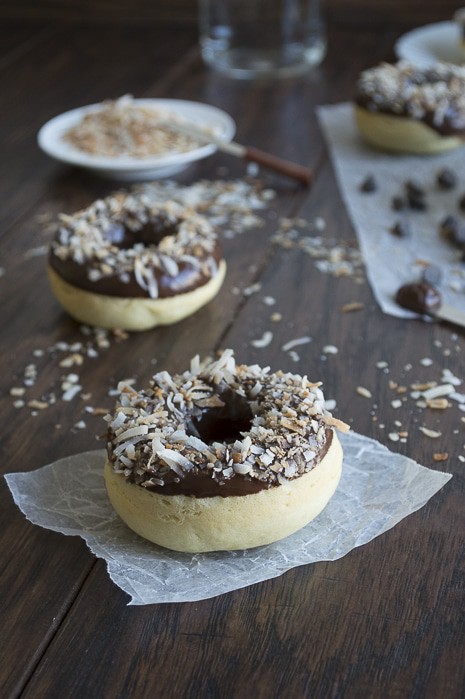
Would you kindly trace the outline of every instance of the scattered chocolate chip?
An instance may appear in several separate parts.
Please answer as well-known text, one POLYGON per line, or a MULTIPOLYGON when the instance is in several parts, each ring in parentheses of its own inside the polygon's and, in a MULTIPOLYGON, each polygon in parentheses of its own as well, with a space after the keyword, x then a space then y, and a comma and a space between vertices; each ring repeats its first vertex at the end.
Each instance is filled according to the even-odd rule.
POLYGON ((442 270, 438 266, 434 265, 429 265, 423 269, 421 276, 422 281, 426 283, 431 285, 436 286, 440 285, 442 278, 442 270))
POLYGON ((411 228, 409 220, 405 219, 400 219, 391 227, 390 232, 395 235, 402 238, 409 237, 411 234, 411 228))
POLYGON ((457 184, 457 178, 456 173, 446 167, 438 172, 437 177, 437 184, 441 189, 448 190, 453 189, 457 184))
POLYGON ((364 192, 365 193, 371 193, 376 192, 378 188, 377 183, 373 175, 369 174, 363 181, 360 186, 360 191, 364 192))
POLYGON ((407 202, 406 202, 405 198, 404 198, 400 196, 394 196, 391 201, 391 205, 392 209, 396 211, 400 211, 404 210, 407 206, 407 202))
POLYGON ((439 229, 439 233, 451 243, 460 248, 465 248, 465 225, 452 215, 447 215, 440 224, 439 229))
POLYGON ((409 180, 405 182, 405 189, 408 196, 413 195, 411 196, 418 197, 425 197, 425 191, 423 187, 418 183, 413 180, 409 180))
POLYGON ((427 209, 427 205, 423 195, 419 195, 411 193, 408 193, 407 197, 409 206, 412 210, 423 211, 427 209))
POLYGON ((459 209, 464 212, 465 212, 465 194, 459 199, 458 203, 459 209))
POLYGON ((419 184, 413 180, 407 180, 404 185, 406 194, 407 203, 410 209, 419 211, 423 211, 427 209, 427 205, 425 199, 425 191, 423 187, 419 184))
POLYGON ((433 285, 423 282, 404 284, 397 292, 395 298, 397 304, 407 309, 420 314, 426 314, 430 313, 441 306, 442 298, 440 293, 433 285))

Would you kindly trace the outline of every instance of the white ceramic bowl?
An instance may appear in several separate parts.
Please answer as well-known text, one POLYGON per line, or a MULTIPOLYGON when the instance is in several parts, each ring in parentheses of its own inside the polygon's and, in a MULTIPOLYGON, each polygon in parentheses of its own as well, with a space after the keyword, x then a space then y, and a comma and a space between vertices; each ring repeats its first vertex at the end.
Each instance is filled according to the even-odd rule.
MULTIPOLYGON (((63 136, 69 129, 77 124, 86 113, 100 110, 102 104, 93 104, 66 112, 48 121, 38 132, 38 144, 45 153, 59 161, 91 170, 96 174, 118 181, 140 181, 168 177, 182 170, 191 162, 207 157, 217 150, 214 144, 205 144, 185 152, 175 152, 159 156, 141 157, 118 156, 112 157, 88 154, 64 140, 63 136)), ((209 129, 216 137, 227 143, 232 140, 236 129, 234 120, 225 112, 215 107, 206 104, 191 101, 171 99, 136 99, 131 103, 141 106, 152 107, 161 113, 165 112, 199 129, 209 129)))

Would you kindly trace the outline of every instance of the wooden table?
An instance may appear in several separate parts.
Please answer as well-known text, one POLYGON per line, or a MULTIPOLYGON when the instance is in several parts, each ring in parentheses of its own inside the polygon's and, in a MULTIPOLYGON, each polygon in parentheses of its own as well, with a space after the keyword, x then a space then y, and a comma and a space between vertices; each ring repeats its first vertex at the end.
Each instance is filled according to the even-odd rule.
MULTIPOLYGON (((48 287, 41 248, 50 240, 38 220, 75 210, 112 191, 115 185, 49 160, 36 146, 36 132, 49 118, 68 109, 126 93, 206 101, 227 111, 237 120, 239 139, 314 168, 317 180, 310 191, 262 171, 266 185, 278 191, 264 227, 223 242, 229 266, 228 278, 216 301, 182 323, 120 340, 78 369, 93 406, 111 406, 108 390, 122 377, 135 376, 141 386, 156 369, 183 370, 193 353, 204 355, 222 347, 234 347, 240 360, 303 373, 324 382, 327 395, 337 399, 337 416, 349 420, 353 428, 433 468, 453 472, 454 478, 427 505, 384 535, 335 562, 297 568, 273 580, 202 602, 128 607, 128 597, 109 580, 102 560, 96 560, 79 538, 70 538, 30 525, 14 505, 3 479, 0 536, 2 605, 0 679, 3 697, 415 697, 462 697, 465 690, 464 633, 464 462, 464 426, 457 408, 421 414, 410 399, 395 411, 390 402, 399 396, 389 381, 408 386, 416 379, 439 380, 444 366, 463 377, 464 333, 447 326, 385 317, 376 305, 368 284, 319 272, 310 257, 269 242, 280 217, 324 218, 327 238, 355 242, 313 109, 315 105, 350 99, 359 70, 391 57, 395 30, 376 33, 330 28, 328 57, 323 65, 301 79, 259 85, 226 80, 206 70, 197 54, 195 29, 128 26, 4 21, 0 34, 0 70, 4 103, 0 112, 2 275, 0 279, 2 343, 1 364, 2 472, 31 470, 69 454, 94 449, 103 430, 101 418, 84 412, 85 400, 58 401, 46 409, 15 408, 9 388, 23 384, 25 367, 35 363, 38 369, 36 384, 27 389, 26 400, 48 394, 64 372, 47 349, 56 343, 83 341, 78 326, 61 312, 48 287), (301 349, 298 363, 280 348, 291 338, 310 335, 314 341, 301 349), (268 329, 274 332, 272 344, 260 350, 250 343, 268 329), (443 432, 436 442, 418 432, 422 422, 443 432), (410 431, 406 443, 392 443, 387 435, 393 429, 410 431), (259 282, 262 289, 251 296, 232 292, 259 282), (352 301, 364 304, 359 312, 342 313, 341 306, 352 301), (356 393, 357 385, 370 389, 372 400, 356 393), (338 355, 323 354, 324 345, 338 346, 338 355), (389 363, 389 376, 375 367, 383 359, 389 363), (434 452, 448 452, 448 460, 435 463, 434 452), (283 314, 281 322, 269 323, 272 310, 283 314), (278 300, 272 309, 262 302, 265 295, 278 300), (430 368, 419 364, 424 356, 434 360, 430 368)), ((200 178, 243 178, 244 164, 217 154, 192 166, 177 179, 187 185, 200 178)))

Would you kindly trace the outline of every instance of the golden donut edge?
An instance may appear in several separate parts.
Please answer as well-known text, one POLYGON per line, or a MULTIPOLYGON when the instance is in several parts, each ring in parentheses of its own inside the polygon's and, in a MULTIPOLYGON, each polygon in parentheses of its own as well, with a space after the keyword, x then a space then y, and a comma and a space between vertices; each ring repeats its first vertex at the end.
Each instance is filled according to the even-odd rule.
POLYGON ((464 142, 464 138, 457 136, 443 136, 423 122, 407 117, 387 114, 379 112, 371 112, 357 105, 353 105, 356 124, 363 138, 371 145, 379 149, 392 152, 429 155, 449 151, 461 146, 464 142))
POLYGON ((48 264, 47 271, 51 288, 60 305, 78 322, 108 329, 121 329, 129 331, 142 331, 151 329, 160 325, 171 325, 191 315, 208 303, 217 295, 223 283, 226 272, 226 263, 223 258, 219 263, 216 275, 203 285, 193 290, 170 297, 157 299, 143 298, 125 298, 93 293, 70 284, 60 276, 48 264))
POLYGON ((121 519, 135 532, 149 541, 172 550, 192 553, 246 549, 268 544, 283 539, 305 526, 325 508, 338 486, 342 471, 343 451, 337 435, 333 429, 332 443, 323 459, 309 472, 287 483, 253 494, 238 496, 198 498, 181 495, 165 495, 149 491, 140 486, 128 483, 123 475, 115 473, 107 459, 104 469, 104 480, 110 502, 121 519))

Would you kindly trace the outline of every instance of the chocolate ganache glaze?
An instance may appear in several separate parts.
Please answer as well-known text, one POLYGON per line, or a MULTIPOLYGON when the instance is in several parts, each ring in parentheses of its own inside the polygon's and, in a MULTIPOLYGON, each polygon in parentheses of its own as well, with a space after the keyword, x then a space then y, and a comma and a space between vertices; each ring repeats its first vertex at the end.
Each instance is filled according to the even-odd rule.
MULTIPOLYGON (((170 473, 170 481, 165 475, 165 486, 152 485, 147 487, 148 490, 167 495, 177 495, 181 494, 193 497, 200 498, 219 496, 224 497, 249 495, 274 487, 279 487, 279 484, 263 481, 239 474, 226 481, 219 482, 213 479, 209 473, 198 468, 186 473, 181 479, 174 474, 170 473)), ((325 434, 325 440, 323 445, 318 445, 319 451, 313 462, 315 466, 324 458, 332 442, 332 430, 327 428, 325 434)))
POLYGON ((135 195, 115 194, 93 203, 90 207, 71 216, 61 214, 56 236, 50 247, 49 266, 61 277, 71 285, 93 293, 119 297, 149 298, 168 297, 193 290, 205 284, 217 273, 221 252, 216 233, 208 221, 194 212, 173 202, 151 203, 135 195))
MULTIPOLYGON (((49 264, 55 272, 69 283, 81 289, 95 293, 116 297, 145 298, 150 297, 149 291, 141 287, 136 278, 134 272, 128 272, 124 275, 116 273, 94 279, 89 276, 89 270, 98 269, 99 261, 76 262, 72 257, 63 258, 55 254, 55 247, 52 243, 49 258, 49 264)), ((151 268, 157 283, 158 298, 166 298, 193 290, 207 283, 216 270, 217 265, 222 258, 220 244, 217 242, 211 255, 207 255, 204 251, 199 251, 199 264, 194 264, 188 261, 181 261, 176 264, 176 271, 173 275, 155 265, 151 268)), ((164 237, 176 235, 177 222, 159 216, 146 222, 136 229, 128 227, 124 222, 113 222, 107 230, 102 230, 102 235, 113 249, 128 250, 137 246, 141 249, 156 249, 164 237)))
MULTIPOLYGON (((211 469, 195 468, 187 472, 181 477, 169 469, 163 476, 164 486, 158 486, 154 484, 144 486, 147 490, 166 495, 184 495, 200 498, 219 496, 226 497, 252 494, 274 487, 279 487, 278 483, 259 479, 236 473, 231 479, 218 481, 213 478, 211 469)), ((216 441, 231 443, 249 429, 253 414, 247 399, 228 387, 218 395, 225 406, 203 409, 200 415, 189 417, 187 425, 187 433, 200 438, 206 443, 210 444, 216 441)), ((317 453, 312 464, 317 465, 325 456, 331 444, 332 438, 332 430, 326 427, 324 442, 318 443, 315 437, 310 438, 308 446, 317 453)), ((130 476, 129 482, 135 482, 134 476, 130 476)))
POLYGON ((465 71, 460 67, 443 65, 422 69, 400 63, 396 65, 385 64, 379 67, 363 72, 359 80, 354 103, 372 113, 382 113, 393 116, 408 117, 424 123, 442 136, 452 136, 465 137, 465 71))
POLYGON ((122 382, 117 386, 120 393, 113 412, 103 418, 108 425, 107 451, 110 467, 127 482, 162 495, 181 494, 198 498, 248 495, 290 483, 308 473, 320 463, 331 447, 334 427, 347 431, 348 427, 326 411, 320 382, 310 382, 307 377, 278 371, 271 373, 269 367, 236 364, 233 351, 226 348, 219 357, 201 362, 198 356, 192 358, 189 368, 182 373, 156 372, 147 388, 138 391, 122 382))

